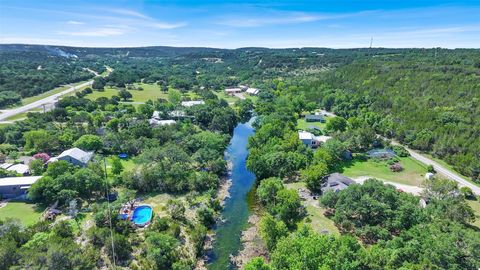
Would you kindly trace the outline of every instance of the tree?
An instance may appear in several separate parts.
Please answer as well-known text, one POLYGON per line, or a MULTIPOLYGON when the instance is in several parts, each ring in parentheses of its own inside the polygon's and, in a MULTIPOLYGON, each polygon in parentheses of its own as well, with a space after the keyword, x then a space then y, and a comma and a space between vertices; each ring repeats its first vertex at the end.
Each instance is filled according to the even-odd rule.
POLYGON ((119 91, 118 96, 125 101, 126 101, 131 98, 133 97, 131 93, 129 91, 125 90, 123 90, 123 89, 119 91))
POLYGON ((181 100, 181 92, 172 88, 168 90, 168 101, 174 105, 176 106, 180 104, 181 100))
POLYGON ((167 207, 168 211, 173 219, 179 220, 181 221, 185 219, 185 207, 182 201, 178 200, 174 200, 172 199, 167 202, 167 207))
POLYGON ((92 88, 98 90, 103 90, 106 84, 105 78, 101 77, 95 77, 92 85, 92 88))
POLYGON ((43 130, 33 130, 24 133, 25 145, 25 149, 28 150, 43 151, 48 152, 56 148, 58 140, 53 136, 48 133, 47 131, 43 130))
POLYGON ((244 270, 271 270, 270 266, 265 262, 264 258, 260 257, 255 257, 246 264, 245 263, 244 270))
POLYGON ((347 126, 347 122, 345 119, 345 118, 337 116, 338 117, 329 118, 326 125, 326 129, 331 132, 340 131, 342 132, 346 130, 347 126))
POLYGON ((32 160, 29 165, 29 169, 32 175, 37 175, 35 176, 42 175, 44 171, 45 173, 45 166, 43 160, 39 159, 34 159, 36 160, 32 160))
POLYGON ((324 163, 317 163, 319 164, 312 165, 301 171, 301 176, 304 181, 305 181, 307 188, 314 192, 320 192, 321 190, 322 185, 324 182, 324 178, 327 174, 328 176, 329 171, 326 164, 324 163))
POLYGON ((294 228, 299 220, 304 216, 305 212, 299 196, 296 190, 288 189, 283 189, 278 192, 276 198, 276 206, 272 209, 275 214, 290 228, 294 228))
POLYGON ((159 270, 164 269, 171 269, 173 263, 177 261, 178 256, 176 250, 177 245, 178 247, 178 241, 174 238, 168 235, 160 233, 148 233, 146 237, 145 244, 145 250, 147 255, 147 259, 152 262, 154 268, 159 270))
POLYGON ((280 179, 276 177, 273 177, 262 180, 257 188, 256 193, 257 196, 260 202, 265 205, 270 207, 275 205, 276 196, 279 191, 284 189, 283 183, 282 183, 281 179, 280 179))
POLYGON ((96 135, 87 134, 82 136, 76 141, 75 140, 74 146, 87 151, 96 151, 100 150, 103 146, 103 143, 102 138, 96 135))
POLYGON ((115 175, 119 175, 124 169, 124 168, 121 161, 119 157, 115 156, 113 156, 111 165, 112 167, 111 172, 115 175))
POLYGON ((288 229, 283 221, 277 221, 274 217, 267 213, 261 220, 260 225, 260 234, 262 238, 265 242, 269 251, 273 251, 278 241, 288 235, 288 229))

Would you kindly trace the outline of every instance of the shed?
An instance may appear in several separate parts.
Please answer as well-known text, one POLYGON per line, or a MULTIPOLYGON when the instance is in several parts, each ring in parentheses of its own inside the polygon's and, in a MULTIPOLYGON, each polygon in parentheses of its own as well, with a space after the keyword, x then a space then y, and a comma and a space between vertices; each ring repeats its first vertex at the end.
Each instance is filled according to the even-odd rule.
POLYGON ((255 88, 248 88, 246 91, 247 94, 252 95, 257 95, 259 93, 259 89, 255 88))

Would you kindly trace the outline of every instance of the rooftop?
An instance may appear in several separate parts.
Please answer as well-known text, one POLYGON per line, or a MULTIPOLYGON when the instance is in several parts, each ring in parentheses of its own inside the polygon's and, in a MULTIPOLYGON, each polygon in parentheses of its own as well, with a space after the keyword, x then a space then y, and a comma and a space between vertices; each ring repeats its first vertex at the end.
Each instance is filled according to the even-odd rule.
POLYGON ((67 150, 66 150, 60 154, 57 158, 60 158, 65 156, 69 156, 74 158, 85 163, 89 161, 91 158, 93 154, 93 152, 86 152, 78 148, 72 148, 67 150))
POLYGON ((181 102, 181 105, 185 107, 191 107, 191 106, 204 104, 206 103, 202 100, 197 100, 193 101, 185 101, 181 102))
POLYGON ((37 180, 41 178, 41 176, 27 176, 25 177, 12 177, 0 178, 0 187, 3 186, 12 186, 17 185, 22 186, 26 186, 34 184, 37 180))

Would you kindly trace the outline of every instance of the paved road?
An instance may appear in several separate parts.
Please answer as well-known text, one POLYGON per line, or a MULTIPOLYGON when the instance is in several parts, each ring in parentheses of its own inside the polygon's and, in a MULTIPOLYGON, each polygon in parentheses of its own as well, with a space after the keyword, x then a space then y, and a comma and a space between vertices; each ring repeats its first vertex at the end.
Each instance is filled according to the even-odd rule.
POLYGON ((83 83, 79 85, 73 86, 59 93, 52 95, 40 100, 31 103, 17 108, 6 110, 3 111, 0 115, 0 121, 2 121, 10 117, 14 116, 18 114, 23 113, 41 106, 47 104, 55 103, 56 101, 59 97, 74 91, 78 89, 79 88, 88 86, 92 84, 94 80, 90 80, 90 81, 83 83))
MULTIPOLYGON (((468 181, 463 178, 458 174, 452 171, 435 161, 429 158, 422 155, 414 150, 408 148, 404 146, 413 158, 427 165, 432 165, 437 172, 442 175, 448 178, 457 182, 461 187, 465 186, 471 188, 475 194, 480 195, 480 187, 477 186, 468 181)), ((392 141, 392 145, 400 145, 398 142, 392 141)))
MULTIPOLYGON (((480 195, 480 187, 477 186, 466 180, 456 173, 435 161, 427 157, 426 157, 419 153, 395 141, 392 141, 392 145, 400 145, 405 147, 412 157, 417 160, 424 164, 428 165, 432 165, 437 172, 442 175, 451 180, 456 181, 459 185, 461 187, 465 186, 471 188, 476 195, 480 195)), ((330 112, 321 109, 321 113, 333 117, 337 115, 330 112)))

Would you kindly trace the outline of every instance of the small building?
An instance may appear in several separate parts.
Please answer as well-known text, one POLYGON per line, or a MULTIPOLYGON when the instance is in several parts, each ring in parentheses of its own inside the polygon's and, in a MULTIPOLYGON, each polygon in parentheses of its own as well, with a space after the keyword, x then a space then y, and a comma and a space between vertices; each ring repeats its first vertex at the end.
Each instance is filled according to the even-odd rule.
POLYGON ((0 197, 3 199, 7 199, 18 198, 23 196, 27 194, 28 190, 32 184, 34 184, 37 180, 41 178, 41 176, 26 176, 24 177, 12 177, 0 178, 0 197))
POLYGON ((0 164, 0 168, 3 169, 7 170, 7 169, 13 165, 12 163, 2 163, 4 164, 0 164))
POLYGON ((197 100, 193 101, 185 101, 181 102, 181 105, 185 107, 192 107, 192 106, 205 104, 206 103, 202 100, 197 100))
POLYGON ((333 173, 329 175, 328 175, 323 178, 324 183, 321 188, 322 194, 323 194, 328 191, 338 192, 345 189, 352 184, 356 182, 351 179, 339 173, 333 173))
POLYGON ((248 88, 246 91, 246 93, 253 96, 253 95, 257 95, 259 92, 260 91, 256 88, 248 88))
POLYGON ((435 177, 435 174, 430 172, 427 172, 425 175, 425 179, 428 180, 430 180, 435 177))
POLYGON ((90 160, 91 160, 93 156, 93 152, 86 152, 78 148, 73 148, 65 151, 60 154, 59 156, 51 158, 48 162, 53 162, 61 160, 64 160, 74 165, 78 166, 85 167, 90 160))
POLYGON ((314 115, 310 114, 309 114, 305 116, 305 121, 308 122, 319 122, 324 123, 326 121, 324 116, 322 115, 312 114, 314 115))
POLYGON ((320 146, 327 141, 333 137, 323 135, 319 136, 315 136, 315 135, 309 132, 305 131, 300 131, 298 132, 299 136, 299 139, 306 145, 312 148, 315 148, 320 146))
POLYGON ((170 112, 169 111, 168 116, 173 118, 176 119, 182 118, 186 117, 186 115, 184 111, 180 110, 175 110, 170 112))
POLYGON ((153 126, 161 126, 177 124, 175 120, 160 120, 153 118, 149 120, 150 125, 153 126))
POLYGON ((15 164, 7 168, 8 171, 14 171, 18 174, 20 174, 24 176, 28 176, 30 174, 29 167, 28 165, 22 164, 15 164))
POLYGON ((227 88, 225 89, 225 93, 229 95, 233 95, 239 93, 243 92, 242 91, 242 89, 238 87, 236 88, 227 88))

